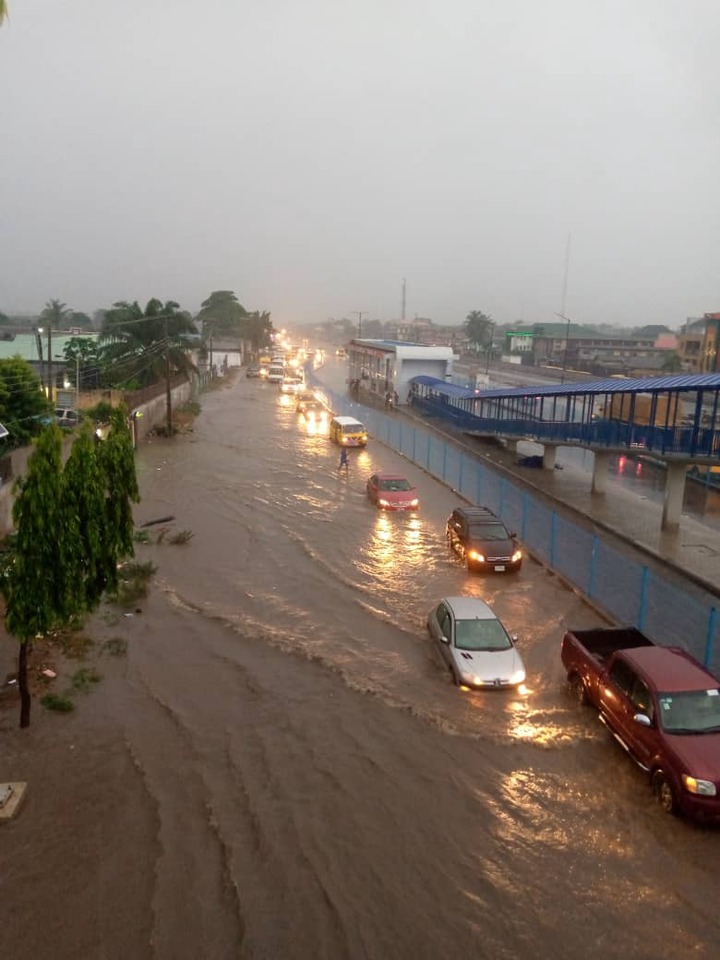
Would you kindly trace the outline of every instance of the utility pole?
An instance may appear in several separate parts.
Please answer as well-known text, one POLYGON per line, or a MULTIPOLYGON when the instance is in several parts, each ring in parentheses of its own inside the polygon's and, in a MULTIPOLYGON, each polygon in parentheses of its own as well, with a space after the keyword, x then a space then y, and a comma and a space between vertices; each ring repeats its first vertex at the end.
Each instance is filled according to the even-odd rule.
POLYGON ((570 327, 570 319, 565 316, 566 310, 566 306, 569 266, 571 236, 568 232, 566 244, 565 261, 564 276, 562 292, 561 311, 556 315, 567 321, 561 381, 561 384, 564 383, 567 364, 570 327))
POLYGON ((52 343, 52 332, 51 323, 48 324, 48 355, 47 353, 48 360, 48 395, 50 400, 54 405, 53 386, 53 366, 52 343))
POLYGON ((43 393, 45 392, 44 371, 44 364, 42 342, 42 338, 43 328, 38 326, 36 334, 36 339, 38 351, 40 380, 43 393))
POLYGON ((359 340, 362 335, 362 318, 363 314, 367 314, 368 311, 352 311, 352 313, 358 317, 358 332, 357 334, 359 340))
POLYGON ((402 283, 402 291, 401 314, 401 322, 404 324, 406 317, 406 280, 407 279, 403 278, 402 283))
POLYGON ((209 341, 209 370, 210 376, 209 378, 211 382, 213 378, 213 336, 214 335, 210 334, 209 341))
POLYGON ((170 376, 169 331, 167 314, 164 319, 164 328, 166 355, 166 428, 168 437, 172 437, 172 416, 171 393, 170 376))
POLYGON ((79 352, 76 356, 76 412, 79 412, 80 384, 80 359, 79 352))

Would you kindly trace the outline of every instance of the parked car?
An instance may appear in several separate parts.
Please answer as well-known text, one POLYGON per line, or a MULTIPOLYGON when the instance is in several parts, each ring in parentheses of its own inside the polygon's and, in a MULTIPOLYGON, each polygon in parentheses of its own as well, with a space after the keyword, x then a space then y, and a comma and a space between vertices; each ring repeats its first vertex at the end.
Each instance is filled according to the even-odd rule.
POLYGON ((476 688, 493 688, 516 687, 525 682, 526 674, 522 659, 515 645, 517 637, 511 636, 487 603, 474 597, 457 596, 444 598, 428 613, 427 626, 431 637, 435 640, 456 684, 460 686, 476 688))
POLYGON ((655 795, 663 810, 706 819, 720 819, 720 685, 717 679, 689 654, 678 648, 660 647, 634 627, 568 630, 562 640, 561 657, 571 689, 580 703, 589 703, 599 711, 599 717, 620 745, 649 777, 655 795))
POLYGON ((397 474, 385 473, 373 474, 368 480, 366 486, 368 496, 375 505, 382 509, 394 510, 417 509, 419 505, 419 499, 416 490, 405 477, 397 474))
POLYGON ((485 507, 463 506, 455 509, 447 521, 446 534, 450 546, 467 564, 468 569, 496 572, 517 571, 521 568, 523 555, 514 533, 510 533, 502 521, 491 511, 485 507))
POLYGON ((55 408, 55 421, 61 428, 71 429, 77 426, 80 422, 80 415, 76 410, 69 408, 55 408))

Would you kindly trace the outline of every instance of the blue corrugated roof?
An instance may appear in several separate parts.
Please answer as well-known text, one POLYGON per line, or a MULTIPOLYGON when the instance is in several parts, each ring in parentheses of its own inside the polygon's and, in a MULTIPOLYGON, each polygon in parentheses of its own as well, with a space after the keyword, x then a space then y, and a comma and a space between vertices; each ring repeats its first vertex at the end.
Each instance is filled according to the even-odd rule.
POLYGON ((538 385, 508 388, 473 389, 463 388, 440 379, 424 375, 412 378, 410 382, 428 387, 438 394, 459 399, 490 399, 529 395, 540 396, 591 395, 614 393, 627 393, 668 392, 672 391, 685 392, 695 391, 701 388, 720 390, 720 372, 706 374, 691 374, 644 378, 612 378, 582 383, 573 383, 538 385))

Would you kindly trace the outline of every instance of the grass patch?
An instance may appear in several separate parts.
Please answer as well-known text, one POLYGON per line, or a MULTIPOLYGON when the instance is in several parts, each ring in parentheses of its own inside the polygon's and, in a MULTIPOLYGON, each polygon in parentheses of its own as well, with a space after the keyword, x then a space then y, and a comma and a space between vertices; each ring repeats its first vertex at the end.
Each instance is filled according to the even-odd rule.
POLYGON ((94 645, 94 641, 86 635, 79 632, 60 633, 57 639, 62 653, 66 658, 77 660, 85 660, 94 645))
POLYGON ((197 416, 201 411, 201 406, 199 402, 195 401, 190 401, 181 407, 181 411, 192 416, 197 416))
POLYGON ((74 710, 75 706, 71 698, 65 695, 49 693, 41 698, 40 702, 46 709, 61 712, 70 712, 74 710))
POLYGON ((188 543, 194 535, 191 530, 181 530, 169 537, 169 542, 174 545, 179 545, 188 543))
POLYGON ((71 678, 71 682, 72 688, 76 691, 86 693, 91 689, 93 685, 99 683, 103 676, 97 671, 93 669, 81 668, 75 672, 71 678))
POLYGON ((127 642, 124 638, 118 637, 114 637, 107 640, 103 645, 102 650, 105 651, 111 655, 117 657, 125 656, 127 652, 127 642))
POLYGON ((115 602, 124 607, 130 606, 147 596, 148 582, 157 571, 157 567, 152 561, 142 562, 133 561, 124 565, 120 573, 120 578, 117 591, 114 597, 115 602))
POLYGON ((146 530, 135 530, 133 537, 133 541, 136 543, 146 544, 150 543, 150 533, 146 530))

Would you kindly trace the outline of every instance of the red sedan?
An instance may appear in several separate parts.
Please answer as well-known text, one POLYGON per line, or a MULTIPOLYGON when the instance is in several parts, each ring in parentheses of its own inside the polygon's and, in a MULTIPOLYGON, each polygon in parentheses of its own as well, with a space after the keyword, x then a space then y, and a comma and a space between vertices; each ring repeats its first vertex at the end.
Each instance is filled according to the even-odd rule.
POLYGON ((370 499, 378 508, 395 510, 418 509, 419 501, 416 490, 404 476, 394 474, 382 473, 371 476, 367 482, 367 492, 370 499))

